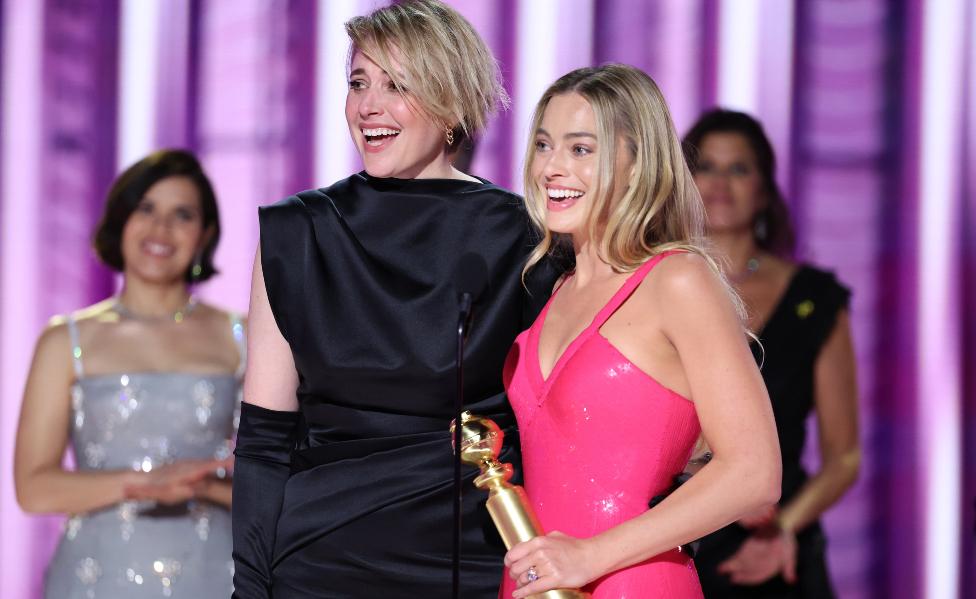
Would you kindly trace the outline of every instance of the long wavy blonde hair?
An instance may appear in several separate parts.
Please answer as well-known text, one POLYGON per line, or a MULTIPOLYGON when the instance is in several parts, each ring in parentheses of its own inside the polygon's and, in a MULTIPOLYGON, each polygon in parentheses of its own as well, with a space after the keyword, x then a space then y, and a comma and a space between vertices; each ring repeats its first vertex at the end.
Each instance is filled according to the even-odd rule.
POLYGON ((561 77, 549 87, 538 102, 533 116, 524 169, 524 184, 527 210, 542 239, 531 253, 524 272, 568 240, 549 231, 546 225, 546 196, 531 173, 536 152, 535 137, 549 102, 557 95, 576 93, 586 99, 594 112, 599 150, 595 184, 589 194, 591 205, 587 225, 590 239, 597 241, 598 255, 618 272, 632 272, 656 255, 671 250, 682 250, 700 254, 723 282, 740 316, 745 314, 741 300, 728 283, 707 248, 704 206, 686 161, 664 97, 655 82, 643 71, 625 64, 607 64, 597 67, 580 68, 561 77), (613 177, 619 137, 623 139, 633 161, 628 181, 615 181, 613 177), (614 203, 614 189, 621 185, 626 186, 621 198, 614 203))

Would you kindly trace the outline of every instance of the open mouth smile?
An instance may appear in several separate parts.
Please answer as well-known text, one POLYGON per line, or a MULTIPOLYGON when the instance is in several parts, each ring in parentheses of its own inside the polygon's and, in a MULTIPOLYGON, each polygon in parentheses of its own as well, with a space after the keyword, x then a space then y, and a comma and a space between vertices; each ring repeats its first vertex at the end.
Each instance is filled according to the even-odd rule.
POLYGON ((379 150, 387 146, 402 132, 398 129, 382 127, 376 128, 362 128, 361 131, 364 137, 367 149, 372 149, 379 150))
POLYGON ((159 258, 167 258, 171 256, 175 253, 175 247, 171 245, 151 241, 147 241, 141 244, 141 248, 143 252, 151 256, 159 258))
POLYGON ((583 191, 575 189, 562 187, 546 187, 545 191, 548 199, 547 203, 549 210, 564 210, 569 208, 573 205, 584 195, 583 191))

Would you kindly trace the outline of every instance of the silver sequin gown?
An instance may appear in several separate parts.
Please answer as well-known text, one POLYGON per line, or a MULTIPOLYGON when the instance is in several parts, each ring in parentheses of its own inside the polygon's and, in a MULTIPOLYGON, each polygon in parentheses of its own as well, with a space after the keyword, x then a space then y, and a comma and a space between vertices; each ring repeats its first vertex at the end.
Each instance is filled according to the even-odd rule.
MULTIPOLYGON (((231 523, 229 510, 211 503, 193 502, 177 506, 158 506, 152 502, 125 502, 109 508, 68 518, 64 532, 46 575, 45 597, 49 599, 129 599, 165 597, 191 599, 225 598, 232 593, 231 523)), ((76 382, 72 389, 73 406, 71 439, 78 471, 133 469, 147 471, 173 460, 229 456, 240 397, 240 374, 206 375, 183 373, 138 373, 84 376, 75 323, 68 321, 74 347, 76 382)), ((231 323, 243 355, 242 325, 236 318, 231 323)))

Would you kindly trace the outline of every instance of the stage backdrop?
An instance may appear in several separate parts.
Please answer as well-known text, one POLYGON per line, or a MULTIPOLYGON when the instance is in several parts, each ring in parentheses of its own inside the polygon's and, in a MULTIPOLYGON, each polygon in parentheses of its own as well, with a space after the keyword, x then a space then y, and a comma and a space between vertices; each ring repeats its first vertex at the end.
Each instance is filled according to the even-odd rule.
MULTIPOLYGON (((832 270, 854 290, 852 317, 859 369, 864 458, 860 482, 826 518, 831 569, 842 598, 976 598, 973 568, 976 352, 976 321, 970 308, 976 296, 976 16, 973 0, 457 0, 450 2, 471 20, 499 58, 514 105, 498 117, 478 147, 471 172, 518 190, 529 114, 548 83, 572 68, 612 61, 634 64, 650 73, 663 89, 682 133, 702 109, 718 105, 752 112, 764 122, 777 150, 779 173, 800 234, 799 258, 832 270)), ((257 232, 255 208, 301 189, 326 185, 359 169, 343 117, 347 50, 342 22, 379 4, 369 0, 2 0, 0 86, 2 105, 0 163, 0 597, 40 597, 43 570, 59 531, 60 517, 25 517, 16 504, 12 482, 12 451, 21 394, 34 340, 49 317, 93 302, 113 292, 116 280, 92 258, 89 236, 114 173, 157 147, 186 147, 198 152, 217 186, 224 231, 216 262, 223 274, 199 290, 208 299, 244 311, 257 232)))

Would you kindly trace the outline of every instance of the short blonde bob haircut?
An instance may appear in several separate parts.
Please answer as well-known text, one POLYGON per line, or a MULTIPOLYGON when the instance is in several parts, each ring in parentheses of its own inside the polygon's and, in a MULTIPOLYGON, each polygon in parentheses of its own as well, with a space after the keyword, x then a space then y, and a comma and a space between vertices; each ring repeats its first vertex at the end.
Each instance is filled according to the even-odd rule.
POLYGON ((383 69, 400 90, 416 101, 417 107, 445 130, 450 129, 454 135, 452 148, 456 148, 464 137, 472 138, 484 130, 492 114, 499 108, 507 108, 510 100, 503 87, 497 62, 471 24, 454 10, 438 0, 410 0, 378 9, 367 15, 355 17, 344 25, 351 41, 350 58, 358 50, 383 69))
POLYGON ((577 93, 589 103, 595 115, 598 156, 594 189, 589 193, 591 205, 588 223, 590 238, 599 241, 598 254, 618 272, 632 272, 654 255, 672 249, 684 249, 704 255, 704 207, 685 159, 665 101, 658 87, 646 73, 630 65, 607 64, 599 67, 580 68, 565 75, 551 85, 538 102, 533 116, 524 172, 527 211, 543 238, 530 257, 528 268, 539 261, 560 242, 546 227, 546 197, 532 176, 532 165, 536 152, 535 138, 550 100, 557 95, 577 93), (617 139, 622 137, 633 161, 629 181, 613 181, 613 174, 617 156, 617 139), (622 185, 627 187, 618 203, 612 203, 614 188, 622 185))

